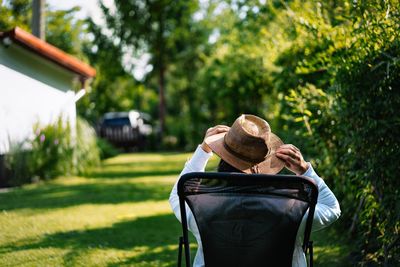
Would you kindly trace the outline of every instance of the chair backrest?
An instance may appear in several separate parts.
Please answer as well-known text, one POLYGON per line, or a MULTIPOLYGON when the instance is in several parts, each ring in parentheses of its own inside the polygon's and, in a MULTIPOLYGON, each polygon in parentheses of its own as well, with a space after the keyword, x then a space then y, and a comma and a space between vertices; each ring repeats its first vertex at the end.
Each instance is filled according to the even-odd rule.
POLYGON ((305 212, 309 209, 309 218, 306 225, 303 248, 305 250, 308 243, 312 221, 318 194, 317 185, 310 179, 302 176, 284 175, 272 175, 229 173, 199 173, 189 173, 181 177, 178 185, 185 251, 186 265, 190 267, 190 260, 185 205, 185 201, 192 211, 198 227, 203 247, 205 266, 291 266, 295 243, 296 235, 305 212))

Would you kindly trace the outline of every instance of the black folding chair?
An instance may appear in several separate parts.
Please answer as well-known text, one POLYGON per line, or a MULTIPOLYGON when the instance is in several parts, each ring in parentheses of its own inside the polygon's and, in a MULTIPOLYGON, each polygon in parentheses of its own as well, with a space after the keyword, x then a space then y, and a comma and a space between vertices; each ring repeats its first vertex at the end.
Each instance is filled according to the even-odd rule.
POLYGON ((304 235, 303 250, 306 254, 310 252, 309 266, 313 267, 312 244, 309 240, 314 213, 318 195, 318 189, 313 180, 303 176, 230 173, 195 172, 183 175, 178 184, 178 192, 182 222, 183 237, 180 237, 179 247, 178 266, 181 266, 183 244, 186 266, 190 266, 190 253, 188 235, 188 225, 185 206, 186 201, 194 216, 199 230, 203 248, 205 267, 219 266, 291 266, 296 236, 304 214, 309 209, 304 235))

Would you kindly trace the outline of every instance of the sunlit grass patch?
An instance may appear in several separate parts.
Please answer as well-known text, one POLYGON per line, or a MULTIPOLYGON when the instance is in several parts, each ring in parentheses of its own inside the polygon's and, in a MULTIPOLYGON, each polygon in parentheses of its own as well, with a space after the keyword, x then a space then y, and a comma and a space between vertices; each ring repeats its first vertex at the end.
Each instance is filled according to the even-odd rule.
POLYGON ((1 255, 0 262, 1 266, 19 266, 23 267, 40 266, 62 266, 64 262, 63 263, 63 258, 67 252, 67 251, 61 249, 51 248, 39 248, 37 249, 32 249, 20 250, 16 249, 12 251, 4 253, 0 250, 1 255))

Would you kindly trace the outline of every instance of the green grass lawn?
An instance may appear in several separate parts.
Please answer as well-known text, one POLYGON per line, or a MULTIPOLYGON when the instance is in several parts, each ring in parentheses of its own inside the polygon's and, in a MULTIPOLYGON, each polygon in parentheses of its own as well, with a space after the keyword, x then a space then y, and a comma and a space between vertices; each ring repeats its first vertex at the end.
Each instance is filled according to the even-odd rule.
MULTIPOLYGON (((124 154, 105 161, 102 167, 95 170, 86 177, 62 177, 50 182, 26 186, 0 193, 0 266, 175 266, 177 257, 177 241, 181 231, 180 225, 170 210, 168 199, 171 188, 183 166, 190 154, 175 153, 159 154, 124 154)), ((336 237, 333 230, 318 232, 315 237, 316 266, 346 266, 347 247, 336 237)), ((209 163, 209 169, 215 169, 216 157, 209 163)))

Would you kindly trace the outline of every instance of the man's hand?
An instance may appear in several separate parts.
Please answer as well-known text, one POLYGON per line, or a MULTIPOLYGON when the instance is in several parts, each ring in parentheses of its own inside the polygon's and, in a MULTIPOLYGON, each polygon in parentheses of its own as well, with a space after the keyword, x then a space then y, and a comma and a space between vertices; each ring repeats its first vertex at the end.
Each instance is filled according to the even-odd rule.
POLYGON ((281 146, 276 150, 276 156, 280 159, 285 162, 285 166, 291 171, 295 173, 296 175, 300 175, 304 174, 307 170, 308 169, 308 165, 306 161, 304 160, 302 155, 299 149, 293 145, 291 144, 285 144, 281 146))
POLYGON ((216 134, 223 133, 229 131, 230 127, 223 125, 219 125, 212 127, 207 130, 203 141, 201 145, 201 147, 205 152, 209 153, 212 151, 210 147, 206 144, 204 140, 208 137, 216 134))

